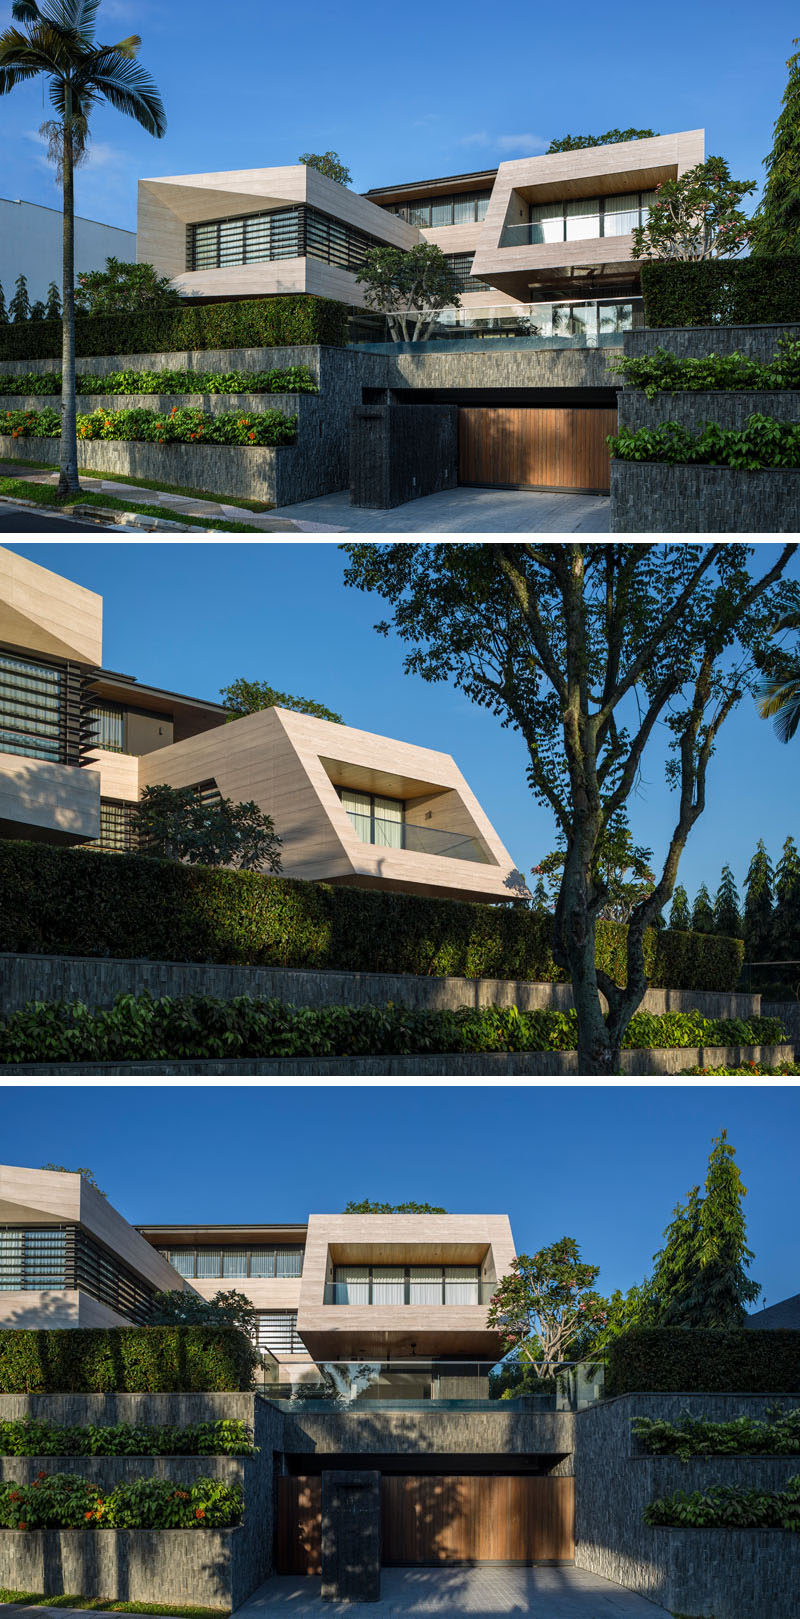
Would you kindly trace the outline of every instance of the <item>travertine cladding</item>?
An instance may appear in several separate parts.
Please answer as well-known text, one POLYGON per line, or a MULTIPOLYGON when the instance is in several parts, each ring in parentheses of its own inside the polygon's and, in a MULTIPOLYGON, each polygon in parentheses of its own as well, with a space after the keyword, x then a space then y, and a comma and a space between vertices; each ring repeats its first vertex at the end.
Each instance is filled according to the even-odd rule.
POLYGON ((0 552, 0 641, 25 647, 34 653, 38 652, 99 664, 102 647, 102 596, 3 548, 0 552))
POLYGON ((800 528, 800 469, 739 470, 727 467, 676 465, 654 462, 631 462, 611 459, 611 531, 618 533, 797 533, 800 528))
POLYGON ((707 424, 713 423, 724 429, 740 430, 746 425, 748 417, 756 412, 782 422, 800 422, 800 391, 793 390, 748 392, 728 390, 678 391, 658 394, 651 400, 640 390, 626 389, 618 395, 618 425, 635 431, 640 428, 652 429, 664 422, 675 422, 692 433, 700 433, 707 424))
MULTIPOLYGON (((385 1006, 389 1002, 417 1008, 456 1010, 463 1007, 516 1006, 521 1012, 545 1008, 567 1009, 574 1003, 570 984, 471 978, 359 973, 254 966, 151 962, 143 960, 0 953, 0 1004, 6 1014, 35 1000, 80 1000, 93 1007, 111 1006, 119 993, 164 995, 207 994, 227 999, 242 994, 281 1000, 300 1006, 353 1005, 385 1006)), ((649 989, 645 995, 641 1009, 659 1015, 668 1011, 697 1011, 708 1017, 793 1016, 795 1003, 763 1003, 760 995, 703 991, 649 989)))
POLYGON ((433 1410, 409 1412, 363 1411, 285 1414, 283 1447, 287 1454, 399 1455, 452 1455, 564 1456, 568 1472, 574 1445, 574 1414, 567 1412, 537 1412, 433 1410))
POLYGON ((686 1540, 683 1552, 673 1530, 653 1530, 642 1522, 646 1502, 679 1489, 689 1491, 720 1482, 766 1489, 781 1488, 798 1469, 797 1457, 699 1457, 684 1464, 677 1458, 640 1454, 629 1427, 635 1415, 676 1422, 684 1411, 718 1422, 746 1414, 760 1420, 775 1403, 792 1410, 800 1405, 800 1395, 639 1394, 606 1401, 576 1414, 574 1462, 576 1489, 575 1560, 577 1565, 635 1590, 670 1609, 728 1619, 794 1619, 796 1608, 770 1605, 781 1585, 780 1568, 786 1535, 768 1536, 758 1548, 759 1581, 740 1571, 756 1550, 756 1531, 677 1531, 686 1540), (731 1536, 724 1562, 699 1556, 701 1534, 731 1536), (681 1560, 689 1555, 695 1582, 691 1595, 679 1600, 672 1582, 681 1578, 681 1560))
POLYGON ((777 323, 756 325, 723 325, 667 328, 639 328, 624 335, 623 343, 625 356, 638 358, 655 353, 656 349, 663 348, 678 358, 704 358, 714 354, 725 355, 738 353, 762 364, 773 358, 778 341, 784 337, 796 340, 800 339, 800 323, 777 323))

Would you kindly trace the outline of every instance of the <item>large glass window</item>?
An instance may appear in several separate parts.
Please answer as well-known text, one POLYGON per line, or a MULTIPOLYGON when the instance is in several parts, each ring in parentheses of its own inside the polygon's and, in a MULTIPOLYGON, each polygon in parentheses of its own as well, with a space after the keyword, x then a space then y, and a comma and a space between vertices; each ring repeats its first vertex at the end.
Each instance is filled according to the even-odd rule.
POLYGON ((529 235, 523 226, 510 226, 504 236, 503 245, 522 245, 527 241, 534 244, 570 240, 587 240, 599 237, 627 235, 640 225, 646 224, 650 207, 656 195, 655 191, 627 193, 608 197, 579 199, 531 205, 529 235))
POLYGON ((372 1270, 372 1304, 379 1306, 391 1306, 402 1305, 405 1301, 405 1271, 403 1267, 374 1266, 372 1270))
POLYGON ((339 1305, 365 1305, 370 1303, 370 1271, 368 1266, 336 1267, 334 1289, 334 1302, 339 1305))
POLYGON ((592 199, 581 199, 567 202, 565 209, 565 232, 567 240, 581 240, 599 237, 601 233, 601 214, 599 201, 592 199))
POLYGON ((260 1312, 258 1316, 256 1339, 258 1347, 270 1350, 274 1354, 283 1354, 304 1353, 305 1346, 297 1333, 297 1313, 290 1311, 276 1311, 274 1312, 260 1312))
POLYGON ((491 193, 490 188, 482 191, 461 193, 430 198, 422 198, 399 204, 390 205, 387 211, 405 219, 420 229, 444 227, 452 225, 483 221, 485 217, 491 193))
POLYGON ((459 291, 490 291, 488 284, 471 277, 474 254, 470 252, 458 254, 445 254, 446 261, 457 278, 459 291))
POLYGON ((187 269, 192 270, 232 267, 293 257, 311 256, 348 269, 358 268, 371 248, 380 244, 378 239, 310 206, 301 205, 245 216, 238 216, 212 222, 187 225, 187 269))
POLYGON ((474 1265, 411 1265, 405 1266, 353 1265, 337 1265, 334 1270, 333 1288, 326 1291, 328 1302, 338 1305, 366 1305, 392 1307, 404 1305, 441 1306, 477 1305, 481 1303, 480 1268, 474 1265))
POLYGON ((67 1286, 66 1269, 66 1229, 32 1230, 1 1228, 0 1233, 0 1291, 40 1291, 63 1289, 67 1286))
POLYGON ((124 752, 124 711, 119 705, 104 703, 92 706, 89 712, 89 716, 92 728, 94 745, 101 750, 124 752))
POLYGON ((163 1255, 182 1276, 207 1279, 220 1277, 283 1278, 299 1277, 302 1273, 304 1249, 299 1246, 276 1248, 254 1249, 242 1246, 223 1249, 178 1248, 162 1250, 163 1255))
POLYGON ((57 762, 63 758, 62 725, 64 714, 64 678, 62 669, 0 652, 0 751, 57 762))
POLYGON ((402 848, 404 844, 404 820, 405 808, 403 800, 372 794, 342 789, 340 793, 341 801, 361 841, 383 847, 402 848))

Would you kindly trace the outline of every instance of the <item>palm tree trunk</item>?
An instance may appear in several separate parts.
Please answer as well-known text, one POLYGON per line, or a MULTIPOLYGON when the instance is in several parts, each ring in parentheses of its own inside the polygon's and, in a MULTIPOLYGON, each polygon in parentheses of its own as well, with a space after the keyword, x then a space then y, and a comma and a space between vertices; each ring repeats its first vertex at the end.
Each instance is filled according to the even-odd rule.
POLYGON ((76 412, 74 283, 74 181, 71 86, 67 82, 65 90, 63 157, 63 236, 62 385, 59 495, 80 492, 77 458, 76 412))

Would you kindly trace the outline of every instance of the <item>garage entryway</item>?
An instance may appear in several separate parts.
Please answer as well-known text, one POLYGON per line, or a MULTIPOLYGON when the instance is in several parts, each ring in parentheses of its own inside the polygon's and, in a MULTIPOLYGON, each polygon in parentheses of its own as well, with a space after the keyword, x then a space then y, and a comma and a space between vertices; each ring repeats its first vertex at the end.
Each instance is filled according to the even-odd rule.
POLYGON ((527 1614, 532 1619, 654 1619, 665 1611, 638 1594, 573 1566, 522 1568, 484 1565, 476 1568, 388 1569, 381 1573, 381 1600, 368 1604, 337 1602, 320 1598, 321 1580, 280 1577, 267 1581, 232 1615, 238 1619, 334 1619, 337 1614, 352 1619, 420 1619, 429 1615, 439 1619, 510 1619, 527 1614))
MULTIPOLYGON (((388 1567, 502 1563, 570 1562, 574 1555, 574 1479, 524 1475, 385 1475, 382 1479, 382 1563, 388 1567)), ((285 1575, 319 1575, 321 1571, 321 1480, 319 1476, 291 1476, 278 1478, 277 1525, 275 1556, 276 1572, 285 1575)))
POLYGON ((464 485, 608 493, 610 486, 610 459, 606 436, 617 431, 617 409, 607 407, 459 406, 459 482, 464 485))

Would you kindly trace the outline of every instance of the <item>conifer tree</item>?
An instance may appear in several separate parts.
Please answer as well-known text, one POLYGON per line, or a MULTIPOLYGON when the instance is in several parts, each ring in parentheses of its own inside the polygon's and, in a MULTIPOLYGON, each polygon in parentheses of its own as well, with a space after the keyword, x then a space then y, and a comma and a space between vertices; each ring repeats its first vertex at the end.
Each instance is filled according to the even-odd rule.
POLYGON ((27 281, 25 275, 21 273, 17 278, 14 295, 9 304, 9 317, 15 322, 29 321, 31 309, 27 286, 27 281))
MULTIPOLYGON (((794 53, 787 62, 788 80, 782 103, 782 108, 774 127, 773 149, 764 161, 767 176, 764 194, 755 215, 756 231, 752 246, 752 255, 767 256, 797 255, 800 251, 800 53, 794 53)), ((796 38, 792 44, 800 44, 796 38)))
POLYGON ((43 321, 46 317, 45 303, 41 300, 35 300, 31 306, 29 319, 32 321, 43 321))
POLYGON ((674 930, 689 931, 691 927, 691 915, 688 902, 688 896, 685 887, 679 884, 675 887, 669 919, 669 927, 674 930))
POLYGON ((772 949, 776 959, 790 961, 800 959, 800 856, 793 838, 789 836, 785 841, 775 874, 775 904, 772 920, 772 949))
POLYGON ((8 312, 6 306, 4 291, 0 282, 0 326, 7 325, 9 322, 8 312))
POLYGON ((745 887, 744 910, 744 930, 746 957, 752 960, 763 959, 765 954, 769 952, 772 927, 773 897, 773 869, 763 841, 759 840, 748 870, 745 887))
POLYGON ((674 1209, 672 1219, 664 1234, 665 1246, 654 1255, 654 1269, 651 1286, 655 1314, 654 1323, 657 1327, 685 1325, 685 1316, 695 1290, 699 1259, 700 1231, 701 1220, 700 1209, 701 1200, 699 1185, 690 1189, 685 1206, 679 1202, 674 1209))
POLYGON ((712 933, 714 929, 714 912, 709 892, 707 886, 703 883, 697 893, 692 912, 691 926, 693 931, 703 933, 712 933))
POLYGON ((741 921, 739 897, 731 868, 727 864, 722 867, 721 880, 714 901, 714 929, 716 933, 729 937, 738 938, 741 933, 741 921))
POLYGON ((713 1139, 700 1215, 698 1284, 684 1325, 723 1330, 733 1330, 743 1325, 748 1307, 756 1302, 762 1287, 745 1274, 755 1256, 747 1245, 745 1220, 742 1202, 746 1192, 735 1158, 735 1149, 728 1143, 726 1130, 722 1130, 720 1136, 713 1139))
POLYGON ((59 289, 55 282, 51 281, 48 287, 46 303, 46 319, 60 320, 62 315, 62 307, 59 289))

